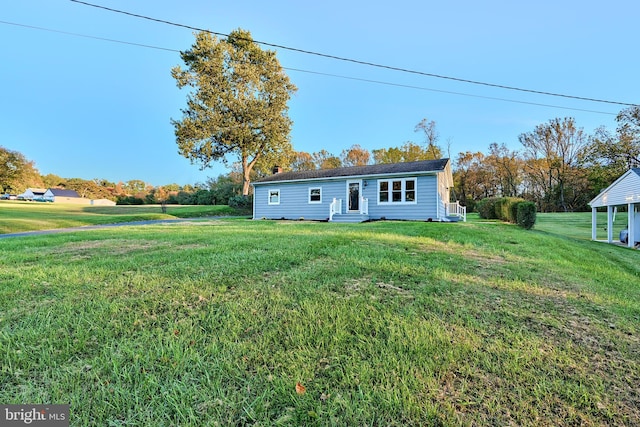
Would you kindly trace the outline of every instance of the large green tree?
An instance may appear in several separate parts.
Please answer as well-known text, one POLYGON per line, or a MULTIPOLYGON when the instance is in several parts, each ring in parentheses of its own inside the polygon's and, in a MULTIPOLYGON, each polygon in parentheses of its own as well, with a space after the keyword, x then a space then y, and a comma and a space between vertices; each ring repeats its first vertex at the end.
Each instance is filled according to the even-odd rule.
POLYGON ((181 110, 183 115, 182 120, 172 120, 180 154, 195 163, 199 163, 202 169, 208 167, 215 161, 229 162, 239 160, 242 166, 244 196, 249 193, 251 171, 260 158, 291 150, 290 133, 292 122, 288 116, 288 102, 292 94, 297 90, 283 70, 274 51, 262 50, 246 30, 236 29, 225 39, 220 39, 207 32, 198 32, 192 48, 180 53, 186 68, 174 67, 171 72, 179 88, 189 88, 186 108, 181 110))
POLYGON ((0 193, 9 192, 16 193, 21 192, 30 187, 39 187, 43 185, 42 180, 33 162, 28 160, 23 154, 17 151, 10 150, 0 146, 0 193))

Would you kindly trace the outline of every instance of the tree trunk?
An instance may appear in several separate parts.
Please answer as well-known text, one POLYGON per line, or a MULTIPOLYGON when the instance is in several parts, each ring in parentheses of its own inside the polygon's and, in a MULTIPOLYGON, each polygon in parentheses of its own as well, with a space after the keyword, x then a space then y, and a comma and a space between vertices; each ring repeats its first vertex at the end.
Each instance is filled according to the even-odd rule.
POLYGON ((249 194, 250 178, 250 174, 251 168, 248 162, 247 156, 242 156, 242 164, 243 184, 242 195, 244 196, 248 196, 249 194))

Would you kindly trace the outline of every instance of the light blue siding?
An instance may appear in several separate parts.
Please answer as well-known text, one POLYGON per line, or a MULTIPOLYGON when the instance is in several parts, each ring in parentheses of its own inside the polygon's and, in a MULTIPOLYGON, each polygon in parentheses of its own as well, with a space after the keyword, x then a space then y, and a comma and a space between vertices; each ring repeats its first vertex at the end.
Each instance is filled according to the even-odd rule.
MULTIPOLYGON (((254 219, 288 219, 297 220, 301 218, 309 220, 327 220, 329 216, 330 205, 334 198, 342 200, 343 214, 347 207, 347 179, 336 179, 332 180, 313 180, 293 182, 274 182, 254 185, 254 219), (309 203, 309 188, 322 188, 322 203, 309 203), (270 190, 280 190, 280 202, 276 205, 268 205, 268 195, 270 190)), ((416 204, 382 204, 378 202, 378 179, 391 179, 395 176, 368 178, 362 178, 361 195, 369 200, 369 219, 431 220, 438 221, 444 217, 444 202, 438 194, 437 174, 411 177, 416 179, 416 204)), ((355 180, 349 177, 349 181, 355 180)))
POLYGON ((277 182, 254 186, 254 219, 298 219, 302 218, 310 220, 328 220, 330 205, 334 197, 345 199, 345 181, 306 181, 304 182, 283 183, 277 182), (321 203, 309 203, 309 188, 321 188, 321 203), (268 194, 270 190, 280 190, 280 203, 276 205, 268 205, 268 194))
POLYGON ((437 221, 442 214, 438 215, 439 207, 439 203, 437 195, 437 179, 436 175, 430 175, 426 176, 418 176, 416 186, 416 204, 382 204, 378 203, 378 190, 377 179, 367 180, 367 182, 371 182, 364 190, 364 197, 369 198, 369 215, 371 219, 380 219, 419 220, 426 220, 431 219, 437 221))

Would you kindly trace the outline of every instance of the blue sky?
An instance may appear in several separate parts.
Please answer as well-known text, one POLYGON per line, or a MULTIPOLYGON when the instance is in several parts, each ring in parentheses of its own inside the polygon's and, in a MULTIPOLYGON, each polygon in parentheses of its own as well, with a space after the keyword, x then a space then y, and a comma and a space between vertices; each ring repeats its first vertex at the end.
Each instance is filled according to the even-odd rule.
MULTIPOLYGON (((640 5, 636 0, 490 1, 464 0, 455 2, 398 0, 391 2, 343 1, 303 2, 299 1, 127 0, 86 0, 94 4, 226 34, 237 28, 248 29, 258 41, 420 72, 520 88, 625 103, 640 103, 639 64, 636 28, 640 5)), ((116 182, 138 179, 153 185, 198 183, 227 171, 222 164, 203 171, 178 154, 170 118, 179 119, 187 97, 170 76, 171 67, 182 64, 177 51, 189 49, 194 40, 193 31, 63 0, 22 0, 4 3, 0 11, 1 66, 0 145, 23 153, 42 173, 87 179, 101 178, 116 182), (96 38, 153 46, 159 49, 101 40, 96 38)), ((436 121, 442 147, 454 158, 460 151, 486 151, 492 142, 507 144, 512 149, 521 149, 517 136, 553 118, 570 116, 589 133, 600 125, 615 130, 615 115, 625 106, 534 94, 372 67, 277 48, 278 58, 298 90, 289 103, 294 150, 312 152, 324 149, 336 154, 356 143, 369 150, 423 141, 413 128, 424 118, 436 121)))

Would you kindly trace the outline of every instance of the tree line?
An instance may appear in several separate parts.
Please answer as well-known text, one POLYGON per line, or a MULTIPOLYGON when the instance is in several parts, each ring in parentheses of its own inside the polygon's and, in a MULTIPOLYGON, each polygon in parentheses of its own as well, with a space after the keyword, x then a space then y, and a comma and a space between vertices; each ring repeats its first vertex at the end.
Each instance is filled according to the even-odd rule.
POLYGON ((622 110, 616 117, 617 126, 614 133, 601 126, 591 136, 578 126, 574 118, 555 118, 537 126, 531 131, 519 135, 520 150, 510 150, 505 144, 491 143, 487 153, 469 151, 458 154, 455 160, 454 172, 455 192, 460 202, 472 208, 475 202, 486 197, 519 197, 535 202, 541 212, 583 211, 588 209, 588 202, 630 168, 640 166, 640 107, 634 106, 622 110))
POLYGON ((229 200, 241 194, 242 185, 240 177, 233 171, 215 178, 210 178, 204 183, 180 185, 176 183, 159 186, 153 186, 142 180, 134 180, 114 182, 104 179, 64 178, 55 174, 41 175, 35 166, 35 162, 26 158, 22 153, 0 146, 0 194, 20 194, 28 188, 60 188, 76 191, 80 197, 92 199, 106 199, 114 201, 118 204, 157 204, 161 203, 176 204, 199 204, 203 205, 218 204, 229 204, 229 200))
MULTIPOLYGON (((587 134, 572 117, 552 119, 519 136, 520 150, 511 149, 504 143, 490 143, 486 152, 461 152, 451 159, 454 179, 454 197, 472 212, 477 202, 488 197, 517 197, 534 202, 540 212, 582 211, 588 209, 587 203, 631 167, 640 167, 640 107, 635 106, 622 110, 616 117, 617 126, 614 132, 600 126, 593 134, 587 134)), ((21 153, 0 147, 0 189, 1 193, 23 191, 28 187, 63 188, 76 190, 82 197, 111 199, 121 204, 153 204, 162 202, 180 204, 229 204, 229 201, 242 195, 245 178, 240 164, 232 163, 230 172, 194 185, 171 184, 155 187, 138 180, 115 183, 100 179, 63 178, 54 174, 40 175, 32 161, 26 159, 21 153)), ((331 153, 324 149, 314 152, 287 150, 277 157, 277 161, 284 171, 297 171, 437 159, 444 157, 435 122, 423 119, 414 129, 424 137, 421 142, 408 141, 398 146, 367 150, 356 143, 337 154, 331 153)), ((271 174, 273 165, 262 162, 251 170, 249 180, 256 180, 271 174)))

